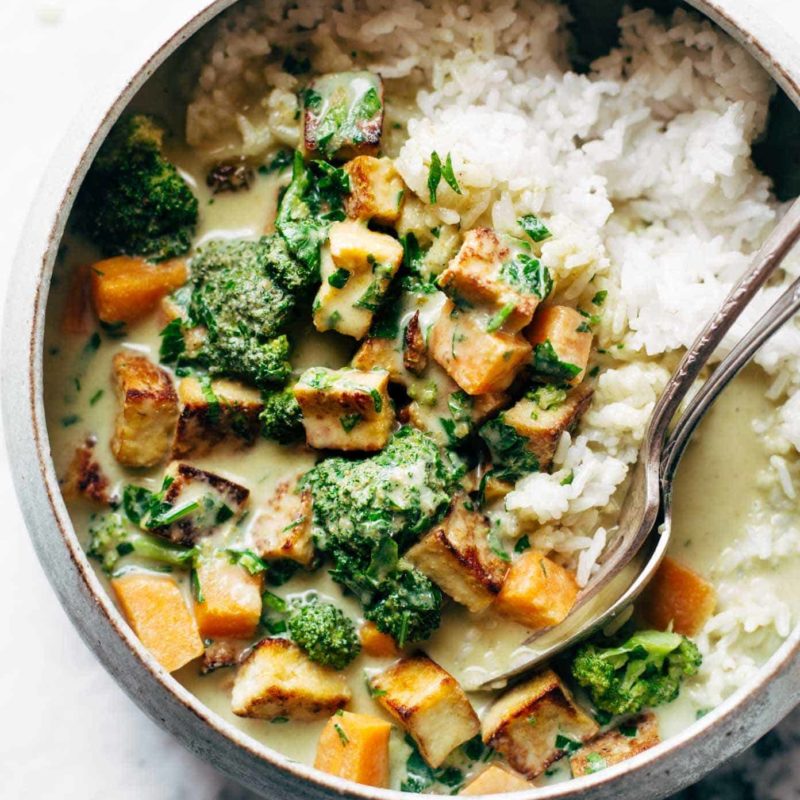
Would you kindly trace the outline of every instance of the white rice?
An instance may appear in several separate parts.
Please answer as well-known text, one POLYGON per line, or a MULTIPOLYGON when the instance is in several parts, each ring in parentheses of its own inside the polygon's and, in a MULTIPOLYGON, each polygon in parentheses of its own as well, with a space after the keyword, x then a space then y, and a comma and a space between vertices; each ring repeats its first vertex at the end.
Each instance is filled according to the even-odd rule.
MULTIPOLYGON (((298 141, 296 78, 281 69, 283 54, 310 38, 312 70, 322 72, 366 66, 383 74, 389 94, 387 147, 405 180, 425 204, 430 152, 450 153, 463 195, 442 187, 437 205, 426 210, 431 223, 467 227, 479 222, 512 231, 521 213, 543 213, 554 235, 540 255, 554 275, 559 297, 586 305, 600 288, 609 292, 598 332, 599 345, 609 351, 593 404, 574 440, 563 439, 553 473, 523 477, 496 516, 509 537, 531 528, 530 541, 577 571, 578 581, 585 585, 606 542, 649 416, 675 362, 674 352, 689 345, 782 212, 750 158, 750 144, 763 128, 773 83, 747 53, 718 29, 679 9, 668 24, 646 9, 621 18, 621 45, 581 77, 568 71, 565 8, 553 2, 373 0, 343 0, 339 3, 303 2, 300 8, 268 1, 239 6, 220 23, 210 52, 205 52, 187 121, 187 141, 210 152, 258 153, 298 141)), ((790 610, 761 579, 738 578, 720 592, 719 608, 699 639, 707 662, 694 690, 701 704, 713 704, 754 673, 756 649, 770 638, 789 634, 790 610)), ((784 403, 773 419, 760 422, 765 444, 774 455, 766 481, 773 486, 776 505, 795 500, 798 475, 785 456, 800 447, 800 328, 790 323, 763 348, 756 360, 773 378, 769 396, 784 403)), ((736 545, 720 554, 714 577, 739 574, 746 565, 800 552, 796 516, 757 509, 736 545)), ((784 276, 760 295, 720 350, 722 354, 800 271, 800 257, 789 258, 784 276)))

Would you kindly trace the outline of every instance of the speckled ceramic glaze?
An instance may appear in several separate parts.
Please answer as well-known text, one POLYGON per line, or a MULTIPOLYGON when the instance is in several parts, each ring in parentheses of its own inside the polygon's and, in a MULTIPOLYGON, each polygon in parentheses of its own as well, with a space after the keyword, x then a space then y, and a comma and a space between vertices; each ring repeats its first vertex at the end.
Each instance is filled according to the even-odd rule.
MULTIPOLYGON (((5 319, 3 356, 3 407, 8 449, 20 500, 38 556, 58 596, 81 636, 120 684, 151 718, 178 737, 187 747, 241 783, 269 797, 314 800, 337 797, 400 800, 402 793, 354 785, 293 762, 255 741, 219 718, 164 671, 135 637, 99 583, 78 542, 61 495, 49 449, 42 392, 42 367, 44 318, 54 261, 77 188, 109 128, 158 66, 185 41, 233 0, 216 0, 190 20, 138 69, 128 82, 100 94, 71 129, 49 169, 31 213, 12 274, 5 319)), ((697 780, 727 758, 746 748, 800 702, 800 625, 753 681, 687 731, 636 757, 596 774, 562 784, 515 794, 515 798, 590 798, 594 800, 646 800, 661 798, 697 780)), ((757 58, 796 103, 800 105, 800 48, 746 0, 689 1, 742 43, 757 58)))

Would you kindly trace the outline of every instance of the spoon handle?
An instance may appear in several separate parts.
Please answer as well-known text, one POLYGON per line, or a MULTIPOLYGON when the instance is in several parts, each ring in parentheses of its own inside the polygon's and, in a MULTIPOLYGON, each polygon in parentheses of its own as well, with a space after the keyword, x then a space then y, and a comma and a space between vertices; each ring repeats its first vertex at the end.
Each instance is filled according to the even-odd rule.
POLYGON ((647 433, 645 446, 650 458, 660 460, 668 428, 675 413, 705 364, 756 293, 780 264, 800 236, 800 200, 796 200, 791 206, 757 253, 750 268, 735 285, 719 309, 705 326, 690 348, 683 357, 655 407, 647 433))
POLYGON ((669 437, 662 464, 662 478, 665 486, 669 484, 693 432, 699 422, 722 391, 750 360, 761 346, 784 324, 800 311, 800 278, 798 278, 790 286, 720 363, 680 417, 669 437))

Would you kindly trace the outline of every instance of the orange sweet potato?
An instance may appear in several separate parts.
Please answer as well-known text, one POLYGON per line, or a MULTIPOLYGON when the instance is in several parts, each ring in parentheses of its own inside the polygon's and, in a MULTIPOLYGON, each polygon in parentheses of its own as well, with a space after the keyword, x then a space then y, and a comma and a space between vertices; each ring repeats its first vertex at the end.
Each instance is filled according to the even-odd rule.
POLYGON ((565 618, 574 604, 579 588, 571 573, 539 552, 531 549, 513 563, 505 579, 500 592, 495 602, 495 606, 499 612, 532 629, 540 629, 557 624, 565 618))
POLYGON ((185 262, 177 258, 154 266, 137 257, 119 256, 98 262, 91 267, 90 279, 92 299, 96 313, 101 320, 108 323, 133 322, 154 310, 165 296, 186 282, 188 274, 185 262))
POLYGON ((329 720, 320 736, 314 765, 317 769, 366 785, 384 788, 388 786, 389 774, 389 738, 392 727, 391 723, 379 718, 340 710, 329 720))
POLYGON ((250 575, 243 567, 231 563, 222 556, 200 561, 197 567, 197 577, 203 602, 195 601, 195 615, 202 637, 213 637, 250 638, 254 633, 260 617, 262 608, 261 591, 261 577, 250 575))
POLYGON ((365 654, 375 657, 382 658, 390 658, 400 656, 400 651, 393 637, 388 634, 381 632, 372 622, 366 621, 360 626, 359 633, 362 648, 365 654))
POLYGON ((90 303, 89 291, 90 287, 89 276, 89 265, 84 264, 77 267, 71 272, 61 320, 61 332, 69 334, 87 334, 91 329, 93 320, 90 303))
POLYGON ((196 623, 175 580, 168 576, 142 572, 132 572, 111 580, 111 584, 123 613, 136 634, 141 641, 168 672, 173 672, 203 654, 204 648, 196 623))
POLYGON ((675 632, 688 636, 696 635, 714 611, 716 603, 716 598, 713 586, 696 572, 678 563, 670 557, 666 557, 637 604, 637 610, 649 626, 665 631, 671 625, 675 632))
POLYGON ((532 785, 521 776, 501 766, 495 764, 489 766, 460 791, 458 795, 465 796, 501 794, 516 791, 520 791, 532 788, 532 785))

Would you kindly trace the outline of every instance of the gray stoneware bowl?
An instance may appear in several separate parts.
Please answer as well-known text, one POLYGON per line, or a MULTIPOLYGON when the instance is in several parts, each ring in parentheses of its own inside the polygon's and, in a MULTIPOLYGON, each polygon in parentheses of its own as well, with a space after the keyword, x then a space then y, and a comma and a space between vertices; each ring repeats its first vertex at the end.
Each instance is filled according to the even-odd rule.
MULTIPOLYGON (((271 798, 293 797, 299 800, 319 800, 335 797, 399 800, 407 794, 358 786, 291 761, 247 736, 213 713, 161 668, 133 634, 102 587, 79 544, 61 495, 49 448, 42 391, 42 366, 44 319, 54 261, 75 194, 97 150, 114 121, 157 68, 179 46, 233 1, 217 0, 208 4, 170 37, 127 80, 98 93, 68 135, 47 172, 27 224, 14 267, 6 310, 3 353, 3 404, 8 448, 18 494, 31 536, 47 576, 81 636, 123 688, 150 717, 173 734, 192 751, 244 785, 271 798)), ((726 759, 749 746, 800 702, 800 625, 749 685, 745 686, 688 730, 629 760, 594 775, 566 783, 516 794, 514 798, 581 798, 625 800, 661 798, 697 780, 726 759)), ((800 47, 745 0, 690 0, 692 4, 741 42, 783 88, 800 106, 800 47)))

